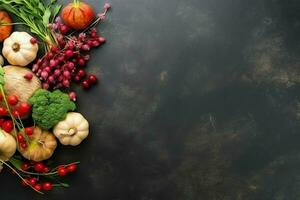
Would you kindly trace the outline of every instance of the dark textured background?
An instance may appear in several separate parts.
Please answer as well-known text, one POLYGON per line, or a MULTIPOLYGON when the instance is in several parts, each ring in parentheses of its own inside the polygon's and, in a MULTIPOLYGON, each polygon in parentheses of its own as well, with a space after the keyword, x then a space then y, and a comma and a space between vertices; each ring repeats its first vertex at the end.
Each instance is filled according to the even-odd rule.
MULTIPOLYGON (((7 172, 1 173, 1 199, 9 200, 22 199, 92 199, 115 200, 300 200, 300 125, 298 117, 298 108, 300 73, 299 57, 300 19, 300 2, 296 0, 117 0, 111 0, 113 8, 106 22, 98 28, 108 40, 107 44, 92 54, 89 70, 101 76, 101 84, 87 92, 80 92, 79 101, 79 109, 88 119, 91 125, 90 136, 83 144, 75 148, 59 148, 54 157, 59 162, 82 161, 79 171, 65 180, 72 185, 67 189, 56 190, 45 196, 40 196, 28 189, 23 189, 19 184, 18 179, 7 172)), ((104 1, 88 0, 100 12, 104 1)))

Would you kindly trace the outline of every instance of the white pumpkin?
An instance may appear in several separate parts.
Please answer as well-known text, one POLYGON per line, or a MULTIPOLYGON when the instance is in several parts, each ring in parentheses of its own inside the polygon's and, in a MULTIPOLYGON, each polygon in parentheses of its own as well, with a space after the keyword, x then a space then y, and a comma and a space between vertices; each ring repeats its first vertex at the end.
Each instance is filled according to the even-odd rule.
POLYGON ((74 146, 78 145, 88 136, 89 132, 89 124, 87 120, 79 113, 73 112, 69 112, 64 120, 60 121, 54 128, 53 131, 54 135, 58 138, 61 144, 66 145, 70 145, 74 146))
POLYGON ((13 32, 8 38, 4 40, 2 52, 3 56, 7 59, 10 64, 14 65, 25 66, 32 62, 36 57, 37 56, 38 48, 38 44, 33 42, 34 43, 31 42, 32 36, 25 32, 13 32))
POLYGON ((0 129, 0 159, 3 161, 8 161, 15 153, 17 148, 17 144, 16 141, 13 136, 5 132, 4 130, 0 129))
POLYGON ((4 89, 7 95, 15 95, 19 98, 19 102, 27 102, 29 98, 33 95, 36 90, 41 88, 41 82, 38 77, 34 74, 33 74, 31 70, 27 68, 16 66, 6 65, 8 66, 3 67, 4 73, 4 89), (23 77, 28 73, 32 73, 33 77, 30 81, 27 80, 23 77))

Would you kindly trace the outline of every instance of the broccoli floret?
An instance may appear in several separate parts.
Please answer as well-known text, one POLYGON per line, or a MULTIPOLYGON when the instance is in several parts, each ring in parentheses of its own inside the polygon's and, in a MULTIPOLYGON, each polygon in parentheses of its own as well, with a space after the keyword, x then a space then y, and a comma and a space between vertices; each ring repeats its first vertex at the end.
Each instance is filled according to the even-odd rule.
POLYGON ((59 90, 56 90, 52 92, 42 89, 38 89, 34 94, 29 100, 28 102, 32 105, 32 117, 36 124, 42 128, 47 130, 51 128, 59 122, 65 118, 68 111, 72 111, 76 109, 76 105, 70 100, 68 95, 64 93, 59 90))

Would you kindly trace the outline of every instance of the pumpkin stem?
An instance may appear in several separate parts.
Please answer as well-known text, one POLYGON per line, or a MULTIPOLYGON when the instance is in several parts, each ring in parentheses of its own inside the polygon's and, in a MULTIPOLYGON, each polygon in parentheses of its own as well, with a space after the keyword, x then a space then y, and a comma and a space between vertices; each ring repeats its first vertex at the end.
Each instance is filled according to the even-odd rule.
POLYGON ((80 0, 73 0, 73 3, 74 7, 78 8, 80 4, 80 0))
POLYGON ((12 46, 12 50, 16 52, 18 52, 20 49, 20 44, 18 43, 14 43, 12 46))

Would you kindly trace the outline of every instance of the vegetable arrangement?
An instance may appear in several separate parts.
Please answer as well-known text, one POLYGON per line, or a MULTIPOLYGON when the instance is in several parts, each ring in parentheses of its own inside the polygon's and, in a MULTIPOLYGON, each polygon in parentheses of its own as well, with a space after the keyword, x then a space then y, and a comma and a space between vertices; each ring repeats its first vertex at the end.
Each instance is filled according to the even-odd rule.
POLYGON ((64 164, 51 168, 49 160, 54 153, 56 148, 59 144, 77 146, 89 135, 89 124, 82 114, 76 112, 76 93, 71 91, 72 83, 79 83, 83 89, 88 89, 99 81, 96 75, 87 73, 85 68, 90 57, 89 51, 104 44, 106 40, 97 33, 96 25, 104 20, 111 4, 105 3, 103 12, 96 14, 92 6, 87 3, 76 0, 64 6, 57 4, 56 0, 45 1, 35 0, 0 0, 0 40, 3 44, 2 55, 0 55, 0 172, 5 166, 19 177, 23 186, 28 187, 41 194, 56 187, 66 187, 70 185, 60 182, 60 178, 77 170, 79 162, 75 162, 68 164, 64 164), (13 25, 20 25, 29 28, 30 32, 13 32, 13 25), (16 22, 13 22, 11 16, 15 16, 16 22), (9 64, 4 66, 5 62, 9 64))

